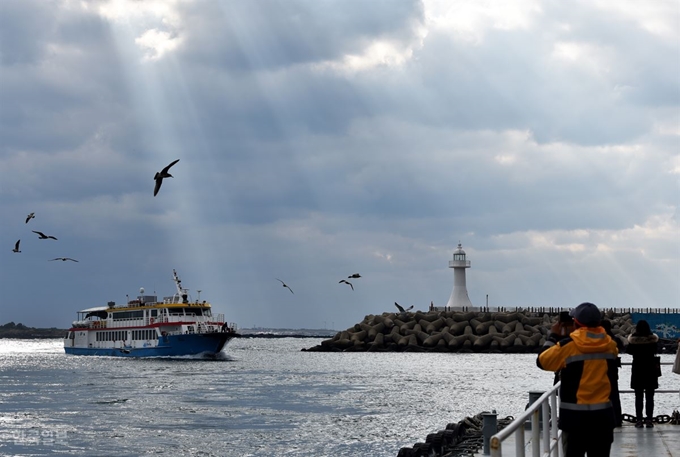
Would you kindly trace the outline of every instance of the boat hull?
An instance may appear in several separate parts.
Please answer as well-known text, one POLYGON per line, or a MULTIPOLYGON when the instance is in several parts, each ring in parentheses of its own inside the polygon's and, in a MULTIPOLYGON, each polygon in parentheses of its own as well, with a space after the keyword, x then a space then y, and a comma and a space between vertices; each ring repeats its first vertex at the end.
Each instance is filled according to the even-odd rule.
POLYGON ((216 357, 234 336, 232 333, 212 333, 169 335, 160 337, 157 346, 141 347, 134 347, 126 346, 115 348, 106 348, 66 346, 65 350, 66 354, 79 355, 130 357, 164 357, 197 356, 216 357))

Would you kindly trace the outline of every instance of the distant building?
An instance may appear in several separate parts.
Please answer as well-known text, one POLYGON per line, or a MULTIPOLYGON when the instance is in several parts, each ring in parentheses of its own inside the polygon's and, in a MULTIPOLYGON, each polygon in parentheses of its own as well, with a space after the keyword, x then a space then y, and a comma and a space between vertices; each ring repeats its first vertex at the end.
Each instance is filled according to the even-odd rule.
POLYGON ((454 284, 452 292, 447 305, 447 309, 454 310, 459 310, 463 308, 472 308, 473 306, 469 298, 466 286, 466 269, 470 268, 471 264, 469 260, 466 260, 466 254, 462 247, 463 246, 459 243, 456 250, 453 254, 453 260, 449 262, 449 268, 454 268, 454 284))

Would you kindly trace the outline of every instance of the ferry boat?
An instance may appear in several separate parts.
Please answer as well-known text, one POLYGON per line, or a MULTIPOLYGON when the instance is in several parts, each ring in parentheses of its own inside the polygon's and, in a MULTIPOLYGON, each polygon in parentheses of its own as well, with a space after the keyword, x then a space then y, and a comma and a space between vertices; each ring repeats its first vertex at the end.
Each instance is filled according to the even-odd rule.
POLYGON ((124 304, 108 302, 107 306, 94 307, 78 311, 76 318, 64 339, 64 349, 67 354, 80 355, 135 357, 153 357, 202 356, 214 358, 222 351, 231 339, 238 336, 236 324, 225 322, 223 313, 213 316, 210 303, 189 300, 188 289, 182 288, 181 281, 173 268, 173 278, 177 291, 174 295, 165 297, 160 302, 155 295, 144 295, 144 288, 140 289, 140 295, 124 304))

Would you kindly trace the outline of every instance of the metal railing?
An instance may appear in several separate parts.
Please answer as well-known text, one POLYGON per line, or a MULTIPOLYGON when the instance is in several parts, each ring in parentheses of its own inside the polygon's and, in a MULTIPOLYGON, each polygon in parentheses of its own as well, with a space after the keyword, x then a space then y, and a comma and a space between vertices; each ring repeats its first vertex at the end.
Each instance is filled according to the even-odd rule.
MULTIPOLYGON (((665 390, 655 389, 654 392, 657 393, 680 393, 680 390, 665 390)), ((633 393, 636 391, 632 390, 619 390, 619 393, 633 393)), ((660 365, 674 365, 674 362, 661 362, 660 365)), ((622 362, 621 365, 632 365, 632 362, 622 362)))
MULTIPOLYGON (((532 453, 532 457, 560 457, 564 454, 561 441, 562 431, 557 428, 559 412, 557 400, 561 383, 560 381, 548 391, 539 396, 540 392, 530 392, 530 403, 524 413, 502 430, 490 437, 490 449, 492 457, 502 457, 502 442, 515 433, 515 457, 525 457, 527 444, 525 438, 525 427, 527 420, 531 417, 531 436, 530 441, 532 453)), ((656 389, 654 393, 679 393, 680 390, 662 390, 656 389)), ((634 390, 620 390, 619 393, 634 393, 634 390)), ((673 365, 673 362, 661 362, 661 365, 673 365)), ((622 365, 632 365, 632 362, 623 362, 622 365)))
MULTIPOLYGON (((471 311, 480 312, 524 312, 544 314, 556 314, 563 311, 571 311, 573 307, 532 306, 501 306, 503 305, 489 306, 488 304, 485 306, 456 306, 452 307, 438 306, 434 306, 434 311, 450 311, 467 312, 471 311)), ((610 308, 600 308, 603 313, 611 313, 618 315, 637 313, 660 314, 672 314, 670 315, 680 314, 680 308, 672 308, 668 307, 664 308, 619 308, 614 307, 610 308)))
POLYGON ((561 456, 563 454, 561 442, 562 431, 557 428, 558 411, 557 398, 561 383, 559 382, 528 406, 526 410, 510 424, 502 430, 491 437, 490 446, 492 457, 502 457, 502 442, 514 433, 515 441, 515 456, 520 457, 525 457, 525 425, 527 420, 531 418, 531 448, 533 457, 561 456), (544 452, 541 454, 541 447, 544 452))

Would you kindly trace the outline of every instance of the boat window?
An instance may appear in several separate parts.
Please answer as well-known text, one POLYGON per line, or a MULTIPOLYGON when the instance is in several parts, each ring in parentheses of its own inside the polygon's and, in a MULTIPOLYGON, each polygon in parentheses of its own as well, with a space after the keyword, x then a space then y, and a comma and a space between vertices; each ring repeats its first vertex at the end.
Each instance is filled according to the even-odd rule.
POLYGON ((154 330, 133 330, 132 333, 132 339, 135 340, 147 340, 154 339, 156 338, 156 334, 154 330))
POLYGON ((197 316, 201 316, 203 315, 202 310, 203 312, 202 308, 197 307, 195 308, 184 308, 184 314, 188 316, 191 315, 197 316))
POLYGON ((96 311, 90 312, 85 315, 85 319, 86 319, 93 316, 95 317, 99 317, 101 319, 106 319, 108 315, 107 311, 103 310, 101 311, 96 311))
POLYGON ((114 314, 114 320, 128 319, 143 318, 144 314, 144 310, 140 310, 138 311, 132 311, 118 312, 114 314))

